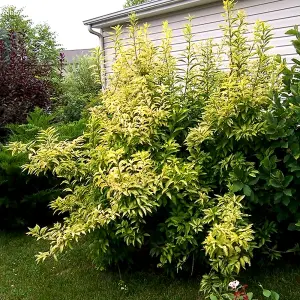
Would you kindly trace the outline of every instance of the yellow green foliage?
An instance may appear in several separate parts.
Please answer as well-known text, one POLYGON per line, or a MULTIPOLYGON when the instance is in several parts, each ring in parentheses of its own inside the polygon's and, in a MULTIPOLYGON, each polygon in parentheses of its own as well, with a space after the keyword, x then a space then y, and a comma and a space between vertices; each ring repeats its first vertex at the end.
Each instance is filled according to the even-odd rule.
MULTIPOLYGON (((249 29, 244 12, 233 12, 233 0, 224 0, 225 15, 224 38, 221 44, 217 46, 211 39, 198 45, 192 42, 192 18, 188 20, 184 30, 186 48, 178 61, 173 57, 171 43, 172 33, 166 21, 163 25, 164 36, 159 47, 154 46, 148 36, 148 24, 140 27, 135 16, 131 16, 131 23, 128 29, 130 42, 129 46, 124 46, 120 37, 122 30, 120 26, 115 27, 115 61, 108 87, 103 93, 100 105, 91 109, 85 133, 73 141, 59 141, 58 134, 54 128, 41 131, 34 142, 28 144, 14 143, 9 146, 13 152, 28 152, 31 161, 22 168, 31 174, 38 174, 49 171, 64 180, 66 196, 50 203, 54 212, 68 212, 63 222, 48 228, 35 227, 29 231, 32 236, 50 241, 50 250, 36 255, 39 261, 51 256, 55 257, 84 235, 91 233, 91 246, 98 262, 103 266, 138 257, 141 252, 153 257, 158 266, 177 271, 184 269, 191 272, 203 265, 210 266, 211 272, 203 277, 201 288, 206 294, 225 295, 227 283, 249 264, 256 248, 265 246, 276 229, 268 224, 273 224, 274 212, 270 212, 265 228, 259 223, 265 221, 266 214, 258 222, 250 213, 258 202, 271 211, 272 202, 263 203, 264 197, 274 191, 267 187, 275 177, 269 178, 260 169, 267 157, 273 155, 275 147, 269 133, 271 129, 270 116, 276 110, 274 97, 282 88, 280 72, 284 66, 267 53, 272 36, 270 27, 261 21, 257 21, 251 38, 247 33, 249 29), (261 232, 256 227, 264 228, 261 232)), ((287 180, 284 189, 292 182, 287 180)))

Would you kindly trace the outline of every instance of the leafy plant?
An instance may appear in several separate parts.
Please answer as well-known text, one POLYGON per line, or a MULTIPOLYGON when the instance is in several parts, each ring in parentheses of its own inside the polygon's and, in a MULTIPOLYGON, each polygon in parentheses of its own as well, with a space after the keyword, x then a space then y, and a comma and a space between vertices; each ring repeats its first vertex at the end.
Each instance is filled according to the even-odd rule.
MULTIPOLYGON (((59 181, 49 174, 48 176, 38 176, 40 177, 29 176, 21 171, 21 166, 29 160, 23 153, 13 157, 10 152, 1 144, 0 153, 0 228, 21 228, 39 222, 46 224, 53 220, 51 212, 47 206, 50 201, 55 199, 60 193, 59 181)), ((10 141, 16 141, 30 142, 41 128, 46 129, 50 124, 52 118, 38 109, 28 115, 28 123, 23 125, 10 125, 9 129, 14 133, 9 136, 10 141)))
MULTIPOLYGON (((33 227, 29 233, 38 239, 49 240, 49 250, 36 256, 38 261, 57 256, 88 233, 91 241, 90 247, 96 262, 101 268, 123 262, 131 263, 146 256, 149 262, 174 273, 183 270, 193 274, 195 268, 210 269, 203 277, 200 286, 206 297, 213 295, 221 300, 228 296, 228 283, 243 269, 250 265, 253 256, 260 257, 265 253, 272 259, 280 257, 282 245, 290 247, 284 238, 289 229, 295 229, 299 225, 297 198, 299 145, 298 136, 299 68, 287 69, 284 62, 268 54, 272 37, 270 26, 260 21, 256 22, 251 39, 248 34, 249 29, 243 12, 234 10, 234 0, 224 0, 224 40, 218 47, 212 40, 197 46, 192 41, 192 29, 190 19, 184 29, 186 48, 179 60, 186 68, 178 69, 176 60, 171 54, 171 31, 165 22, 163 26, 164 35, 160 47, 155 47, 148 38, 148 24, 139 27, 135 15, 131 16, 129 47, 124 47, 120 39, 121 27, 115 27, 115 61, 109 87, 102 93, 102 105, 91 108, 85 133, 72 141, 61 141, 58 131, 52 127, 40 132, 35 141, 28 143, 15 142, 9 146, 13 153, 29 153, 30 161, 22 168, 32 176, 50 172, 55 176, 64 179, 63 184, 66 194, 51 202, 51 208, 55 211, 68 214, 63 221, 50 227, 33 227), (279 217, 288 210, 286 218, 279 217)), ((296 28, 291 34, 298 36, 296 28)))
MULTIPOLYGON (((229 283, 229 287, 234 291, 234 294, 229 293, 228 295, 228 299, 241 300, 258 300, 253 298, 254 296, 252 292, 247 292, 248 285, 240 285, 239 281, 234 281, 229 283)), ((279 300, 280 298, 279 294, 274 291, 272 291, 264 289, 262 285, 259 286, 262 288, 262 293, 263 297, 268 299, 275 300, 279 300)), ((214 295, 210 295, 209 299, 214 300, 218 300, 218 298, 214 295)))
MULTIPOLYGON (((46 225, 55 220, 60 219, 57 217, 53 217, 52 213, 48 206, 50 202, 63 193, 60 186, 60 180, 54 177, 49 173, 36 177, 22 172, 21 166, 28 162, 28 157, 23 154, 12 156, 10 152, 2 145, 0 145, 0 229, 17 229, 35 225, 38 222, 46 225)), ((21 142, 31 142, 41 129, 46 129, 51 125, 55 125, 60 134, 60 138, 72 140, 82 134, 85 124, 83 120, 76 122, 65 124, 53 124, 54 116, 44 112, 40 109, 35 109, 27 118, 27 124, 12 124, 8 126, 10 132, 9 139, 10 142, 16 141, 21 142)))

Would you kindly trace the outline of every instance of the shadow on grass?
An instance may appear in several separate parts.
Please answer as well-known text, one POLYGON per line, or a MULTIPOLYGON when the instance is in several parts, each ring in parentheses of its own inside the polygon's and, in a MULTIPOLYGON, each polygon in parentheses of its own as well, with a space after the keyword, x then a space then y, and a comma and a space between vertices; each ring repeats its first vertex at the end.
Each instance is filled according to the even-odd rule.
POLYGON ((123 279, 128 287, 128 292, 124 293, 118 284, 120 278, 118 273, 110 272, 101 272, 96 270, 89 261, 85 255, 83 249, 79 247, 63 256, 58 262, 49 260, 37 265, 33 255, 48 248, 42 243, 38 243, 33 239, 24 235, 14 234, 7 234, 1 233, 0 238, 0 300, 9 300, 25 299, 36 300, 91 300, 89 299, 106 300, 124 299, 133 300, 170 300, 194 300, 198 299, 199 279, 183 280, 176 280, 163 276, 141 272, 130 274, 123 274, 123 279))
MULTIPOLYGON (((200 299, 198 292, 200 278, 186 279, 172 279, 165 276, 150 273, 138 272, 123 274, 122 278, 128 287, 128 292, 124 293, 118 284, 120 279, 118 273, 97 271, 87 258, 83 247, 78 247, 65 255, 57 262, 50 260, 40 264, 36 264, 34 254, 47 249, 47 245, 42 242, 38 243, 33 239, 22 234, 0 233, 0 300, 7 300, 97 300, 116 300, 120 299, 131 300, 193 300, 200 299)), ((281 263, 278 267, 265 267, 261 269, 255 268, 241 275, 238 279, 243 283, 249 284, 249 290, 254 291, 255 295, 261 295, 258 283, 262 284, 265 288, 277 291, 280 295, 282 300, 300 300, 300 265, 290 264, 281 263)))

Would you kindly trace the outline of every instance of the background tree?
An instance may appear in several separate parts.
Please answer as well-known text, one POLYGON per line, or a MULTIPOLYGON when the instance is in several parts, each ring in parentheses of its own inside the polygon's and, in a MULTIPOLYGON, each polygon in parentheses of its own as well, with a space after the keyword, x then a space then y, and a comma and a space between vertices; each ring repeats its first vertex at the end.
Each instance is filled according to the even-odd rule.
POLYGON ((100 102, 98 95, 102 88, 101 79, 101 61, 103 57, 99 47, 93 50, 90 55, 81 56, 76 58, 73 63, 66 66, 63 80, 61 86, 61 93, 55 102, 55 120, 65 122, 77 121, 87 114, 87 106, 92 106, 100 102))
POLYGON ((34 26, 31 20, 23 14, 23 10, 12 6, 7 6, 2 9, 0 16, 0 26, 1 30, 0 35, 0 126, 2 127, 9 123, 20 123, 25 122, 29 112, 33 111, 36 106, 43 108, 49 107, 50 103, 50 98, 56 93, 57 89, 58 80, 61 74, 59 67, 62 60, 60 59, 60 50, 55 35, 50 29, 48 25, 38 25, 34 26))
POLYGON ((38 60, 41 63, 50 63, 53 67, 58 65, 58 57, 61 50, 60 46, 57 41, 55 32, 51 31, 51 30, 48 24, 40 24, 34 25, 32 20, 28 16, 24 14, 23 9, 19 9, 14 6, 5 6, 1 9, 0 18, 0 29, 9 33, 14 33, 23 38, 26 51, 28 56, 31 56, 38 60))

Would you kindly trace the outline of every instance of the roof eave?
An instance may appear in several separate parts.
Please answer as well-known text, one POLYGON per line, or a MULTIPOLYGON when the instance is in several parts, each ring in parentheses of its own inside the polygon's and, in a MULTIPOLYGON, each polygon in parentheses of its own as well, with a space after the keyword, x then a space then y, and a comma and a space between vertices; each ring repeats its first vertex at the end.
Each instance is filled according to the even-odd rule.
POLYGON ((157 1, 146 2, 146 3, 109 14, 95 18, 84 21, 84 25, 90 25, 94 28, 105 28, 128 22, 130 14, 134 12, 140 20, 151 17, 181 10, 197 6, 212 3, 220 0, 159 0, 157 1))

